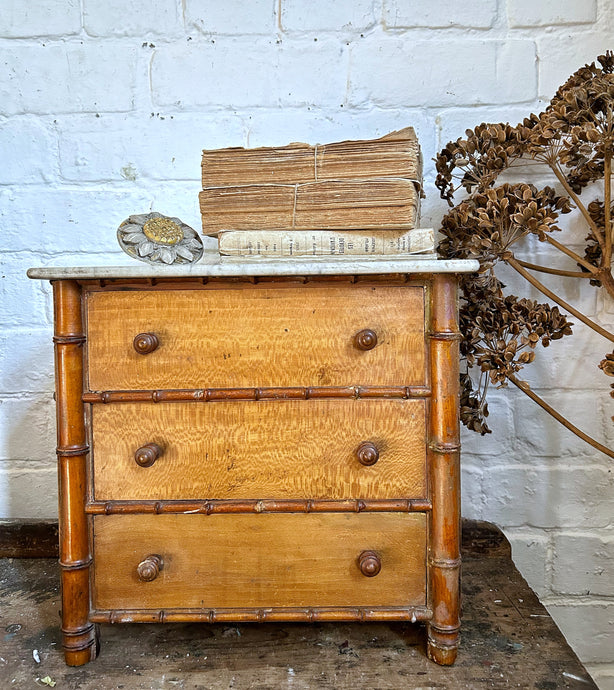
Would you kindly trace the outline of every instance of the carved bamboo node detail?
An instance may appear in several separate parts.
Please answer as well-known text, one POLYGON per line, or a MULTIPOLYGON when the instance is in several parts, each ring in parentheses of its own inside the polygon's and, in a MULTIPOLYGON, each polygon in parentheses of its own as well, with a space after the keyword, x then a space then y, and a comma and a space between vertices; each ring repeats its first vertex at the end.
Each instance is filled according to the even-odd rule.
POLYGON ((63 649, 70 652, 75 652, 86 651, 96 644, 96 639, 92 635, 94 627, 90 627, 92 628, 84 629, 82 633, 79 633, 79 636, 85 636, 89 638, 82 642, 75 642, 67 640, 66 639, 69 635, 62 630, 65 639, 62 644, 63 649))
POLYGON ((88 623, 83 626, 75 628, 74 627, 62 626, 61 630, 64 635, 68 637, 79 637, 92 631, 94 627, 94 623, 88 623))
POLYGON ((432 441, 434 442, 429 443, 429 449, 433 452, 443 454, 454 453, 460 451, 461 445, 460 443, 449 442, 447 443, 436 441, 432 441))
POLYGON ((70 335, 57 335, 53 336, 53 342, 58 345, 63 345, 82 344, 86 342, 86 336, 83 334, 74 334, 70 335))
POLYGON ((65 571, 72 571, 88 569, 92 563, 92 557, 87 557, 89 558, 69 561, 65 560, 59 560, 59 564, 61 569, 65 571))
POLYGON ((462 334, 457 331, 442 331, 438 332, 429 332, 427 335, 428 338, 432 340, 451 341, 458 341, 462 340, 462 334))
POLYGON ((78 444, 80 445, 66 446, 60 446, 56 448, 56 454, 61 457, 66 457, 81 456, 87 454, 89 451, 89 446, 86 444, 78 444))
POLYGON ((460 568, 461 564, 461 558, 453 559, 445 559, 429 558, 427 563, 431 566, 436 568, 452 570, 460 568))
MULTIPOLYGON (((460 631, 460 625, 447 625, 445 626, 436 624, 431 621, 429 625, 430 631, 438 633, 442 635, 454 635, 460 631)), ((447 647, 444 640, 437 640, 436 643, 437 645, 442 644, 447 647)), ((457 640, 456 643, 449 646, 457 646, 458 642, 457 640)))

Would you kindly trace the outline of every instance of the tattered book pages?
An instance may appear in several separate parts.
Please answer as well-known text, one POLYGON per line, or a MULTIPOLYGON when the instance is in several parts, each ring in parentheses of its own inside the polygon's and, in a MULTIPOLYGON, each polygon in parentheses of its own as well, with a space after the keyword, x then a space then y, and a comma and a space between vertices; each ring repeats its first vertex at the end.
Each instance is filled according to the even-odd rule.
POLYGON ((345 141, 315 146, 303 143, 295 143, 280 147, 265 147, 250 149, 236 147, 202 151, 202 187, 208 187, 274 183, 279 184, 294 184, 349 179, 371 179, 394 177, 412 179, 419 183, 422 179, 422 161, 418 140, 412 127, 407 127, 377 139, 367 140, 345 141))
POLYGON ((315 146, 299 143, 281 147, 268 147, 252 149, 236 148, 202 151, 202 189, 199 198, 204 234, 213 235, 222 230, 346 230, 411 229, 418 226, 422 177, 422 163, 419 145, 414 130, 409 127, 372 140, 347 141, 315 146))
POLYGON ((394 179, 367 181, 344 180, 291 185, 287 184, 253 185, 209 188, 201 191, 199 197, 204 233, 211 235, 223 230, 293 229, 300 230, 327 229, 413 229, 418 223, 420 202, 418 189, 412 180, 394 179))

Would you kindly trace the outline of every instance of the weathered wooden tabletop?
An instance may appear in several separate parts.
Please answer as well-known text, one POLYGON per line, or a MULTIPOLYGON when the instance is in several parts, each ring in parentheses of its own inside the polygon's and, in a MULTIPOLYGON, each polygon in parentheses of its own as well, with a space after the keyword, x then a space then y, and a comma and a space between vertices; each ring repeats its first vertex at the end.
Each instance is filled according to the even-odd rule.
POLYGON ((541 690, 596 687, 560 632, 512 563, 508 543, 497 529, 485 523, 466 523, 463 532, 463 620, 461 646, 456 664, 450 668, 438 667, 425 657, 423 629, 409 624, 251 624, 229 625, 184 624, 104 626, 100 658, 85 667, 71 668, 65 666, 60 646, 58 568, 54 559, 0 559, 0 688, 56 687, 60 690, 162 689, 249 688, 264 690, 283 688, 304 689, 318 688, 383 690, 388 689, 535 688, 541 690))

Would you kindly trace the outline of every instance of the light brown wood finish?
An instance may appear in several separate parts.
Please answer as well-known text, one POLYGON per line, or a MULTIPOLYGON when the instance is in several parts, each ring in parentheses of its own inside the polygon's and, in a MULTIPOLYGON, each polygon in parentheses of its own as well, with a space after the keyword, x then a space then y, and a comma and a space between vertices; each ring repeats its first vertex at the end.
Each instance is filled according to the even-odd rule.
POLYGON ((89 574, 91 562, 87 517, 85 511, 86 485, 86 457, 88 450, 82 399, 83 385, 83 345, 85 338, 83 331, 81 311, 81 287, 74 281, 54 282, 55 350, 58 475, 59 479, 59 524, 62 610, 62 639, 67 664, 77 666, 94 659, 97 652, 95 627, 88 619, 89 607, 89 574))
POLYGON ((460 461, 459 398, 459 333, 457 321, 457 286, 453 277, 437 274, 433 279, 430 300, 431 321, 430 340, 430 372, 432 391, 429 431, 430 439, 428 448, 430 489, 433 507, 429 515, 429 598, 432 603, 433 617, 429 622, 427 651, 430 658, 442 665, 454 664, 459 641, 460 617, 460 461))
POLYGON ((241 607, 417 606, 426 604, 425 564, 426 550, 426 523, 424 514, 377 514, 360 515, 330 514, 297 515, 283 514, 202 516, 198 515, 131 516, 100 516, 94 518, 95 562, 93 604, 95 609, 151 609, 241 607), (152 554, 159 555, 164 563, 158 575, 152 582, 141 582, 137 572, 138 564, 152 554), (375 551, 381 560, 381 571, 376 577, 365 577, 360 571, 359 556, 366 550, 375 551))
POLYGON ((133 292, 92 292, 87 299, 89 382, 90 390, 217 387, 228 388, 258 385, 265 387, 378 385, 382 386, 417 385, 424 383, 424 293, 421 287, 341 285, 335 290, 325 287, 241 290, 169 290, 133 292), (147 355, 136 354, 132 341, 138 333, 154 333, 160 341, 159 348, 147 355), (354 336, 366 328, 377 333, 378 345, 370 351, 360 351, 354 344, 354 336))
POLYGON ((257 402, 241 401, 219 402, 202 405, 196 403, 97 405, 93 408, 94 495, 97 500, 122 499, 199 499, 300 498, 323 499, 424 497, 426 493, 425 404, 423 400, 288 400, 257 402), (135 450, 155 443, 163 452, 150 467, 141 467, 135 460, 135 450), (361 465, 359 449, 364 442, 372 442, 380 458, 371 466, 361 465))
POLYGON ((441 664, 453 663, 459 638, 459 525, 458 342, 455 276, 375 275, 363 279, 340 276, 306 281, 302 277, 240 280, 120 280, 115 283, 62 281, 56 285, 56 348, 63 624, 67 663, 84 664, 97 654, 94 621, 427 620, 429 657, 441 664), (357 347, 356 334, 372 330, 378 342, 371 350, 357 347), (158 347, 134 348, 138 334, 154 334, 158 347), (87 439, 91 432, 95 451, 86 467, 87 439), (89 342, 85 353, 82 314, 86 315, 89 342), (90 372, 90 387, 84 391, 84 364, 90 372))

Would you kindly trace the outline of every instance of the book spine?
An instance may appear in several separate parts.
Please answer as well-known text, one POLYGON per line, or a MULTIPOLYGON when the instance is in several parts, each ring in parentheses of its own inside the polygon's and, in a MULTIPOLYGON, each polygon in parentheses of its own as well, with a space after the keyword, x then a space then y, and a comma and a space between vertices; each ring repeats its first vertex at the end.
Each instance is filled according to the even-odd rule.
POLYGON ((340 256, 364 256, 373 255, 390 256, 434 251, 434 230, 421 228, 402 232, 390 231, 266 231, 223 231, 218 234, 219 254, 227 256, 297 257, 340 256))

